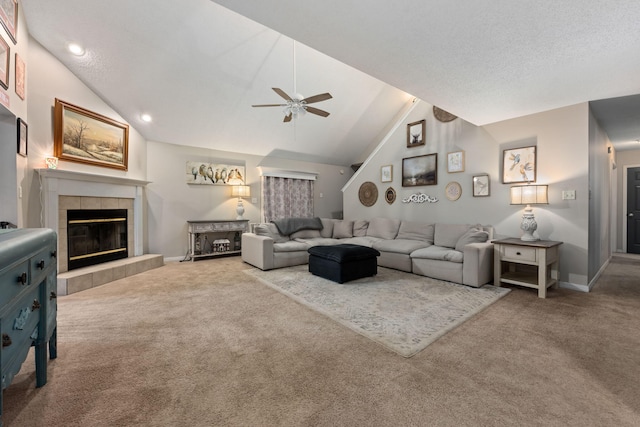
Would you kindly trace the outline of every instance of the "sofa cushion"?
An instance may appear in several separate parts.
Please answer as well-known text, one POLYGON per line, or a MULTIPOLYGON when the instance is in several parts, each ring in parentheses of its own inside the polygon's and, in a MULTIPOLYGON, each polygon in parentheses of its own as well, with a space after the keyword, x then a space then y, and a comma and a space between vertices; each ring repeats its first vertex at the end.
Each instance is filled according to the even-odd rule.
POLYGON ((369 221, 365 220, 355 220, 353 226, 353 237, 362 237, 366 236, 367 231, 369 223, 369 221))
POLYGON ((384 239, 393 239, 397 236, 400 224, 400 220, 385 218, 372 218, 369 222, 366 235, 369 236, 376 237, 384 239))
POLYGON ((450 224, 436 223, 434 233, 434 245, 451 248, 455 248, 456 244, 461 236, 467 232, 472 227, 467 224, 450 224))
POLYGON ((306 229, 304 230, 300 230, 295 232, 290 235, 290 240, 294 240, 298 238, 306 239, 319 238, 321 237, 321 233, 320 230, 306 229))
POLYGON ((427 242, 433 245, 434 239, 434 226, 435 225, 409 221, 402 221, 399 228, 398 234, 395 239, 400 239, 417 240, 427 242))
POLYGON ((342 239, 338 242, 342 243, 359 245, 368 247, 372 247, 375 242, 383 240, 383 239, 372 237, 364 236, 366 237, 355 237, 344 239, 342 239))
POLYGON ((381 240, 374 242, 372 247, 377 250, 383 252, 387 252, 403 254, 409 254, 415 250, 427 247, 431 244, 423 241, 412 240, 408 239, 396 239, 391 240, 381 240))
POLYGON ((460 251, 464 251, 464 246, 470 243, 482 243, 486 242, 489 238, 489 233, 480 229, 474 227, 470 229, 459 238, 455 246, 455 250, 460 251))
POLYGON ((321 218, 321 222, 323 226, 322 230, 321 231, 320 229, 321 237, 327 238, 331 238, 333 234, 333 228, 334 224, 336 221, 335 219, 327 218, 321 218))
POLYGON ((334 222, 333 231, 333 235, 332 237, 337 239, 344 238, 348 238, 353 237, 353 221, 344 220, 334 222))
POLYGON ((416 250, 410 254, 412 259, 429 259, 447 261, 458 263, 463 263, 463 253, 455 250, 448 247, 444 247, 433 245, 428 247, 416 250))
POLYGON ((296 238, 295 240, 306 244, 309 246, 325 246, 336 245, 342 243, 341 239, 337 239, 320 237, 318 238, 306 239, 300 238, 296 238))
POLYGON ((275 224, 271 223, 262 223, 264 224, 259 224, 254 227, 254 233, 257 235, 269 237, 273 239, 275 243, 279 243, 286 242, 290 240, 288 236, 284 236, 279 233, 277 228, 275 224))
POLYGON ((289 252, 302 251, 306 251, 310 246, 305 243, 291 240, 286 242, 278 243, 274 243, 273 247, 275 252, 289 252))

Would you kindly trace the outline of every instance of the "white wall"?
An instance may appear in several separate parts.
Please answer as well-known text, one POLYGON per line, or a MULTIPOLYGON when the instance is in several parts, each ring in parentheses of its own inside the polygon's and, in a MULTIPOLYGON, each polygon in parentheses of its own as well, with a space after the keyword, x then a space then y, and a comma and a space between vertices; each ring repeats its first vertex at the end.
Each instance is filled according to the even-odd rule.
POLYGON ((316 216, 330 217, 333 212, 342 210, 342 199, 340 189, 351 175, 351 171, 339 166, 264 157, 230 152, 149 141, 147 153, 148 173, 147 179, 152 182, 147 186, 148 213, 147 217, 149 252, 162 254, 168 258, 184 257, 187 252, 188 246, 186 221, 195 220, 235 219, 237 199, 230 197, 231 190, 230 186, 212 185, 188 185, 185 180, 185 166, 187 161, 199 161, 209 163, 225 163, 245 166, 245 181, 251 188, 252 197, 257 199, 255 204, 248 200, 243 202, 245 209, 244 218, 252 222, 260 222, 261 184, 258 167, 313 173, 318 175, 314 185, 314 212, 316 216))
POLYGON ((393 217, 407 220, 433 222, 490 224, 494 226, 498 237, 520 236, 522 207, 509 205, 509 185, 501 184, 501 163, 504 149, 537 145, 537 182, 549 185, 549 205, 533 207, 538 226, 537 234, 543 239, 563 241, 561 249, 560 281, 583 287, 588 284, 588 105, 583 104, 514 119, 482 127, 478 127, 459 119, 446 123, 439 122, 434 118, 431 105, 421 102, 410 113, 401 125, 356 174, 344 191, 344 204, 345 218, 393 217), (402 158, 437 152, 438 158, 438 184, 433 186, 401 187, 402 158), (426 146, 406 148, 406 124, 426 118, 426 146), (366 181, 375 182, 380 196, 373 207, 365 207, 358 200, 358 188, 366 181), (481 173, 488 173, 491 181, 491 197, 472 197, 472 176, 481 173), (465 172, 448 174, 446 167, 446 153, 461 150, 465 152, 465 172), (416 192, 421 192, 439 198, 439 203, 403 204, 402 199, 416 192), (447 200, 444 191, 446 184, 452 181, 460 182, 463 190, 461 198, 454 202, 447 200), (380 183, 380 166, 393 164, 393 183, 380 183), (392 186, 397 192, 396 202, 389 206, 384 199, 384 190, 392 186), (561 201, 561 190, 576 190, 577 200, 561 201))
MULTIPOLYGON (((40 186, 35 169, 44 167, 44 157, 53 155, 53 110, 56 98, 108 117, 120 122, 126 123, 121 116, 117 113, 37 42, 31 38, 27 62, 28 84, 27 94, 29 101, 28 110, 29 140, 28 173, 25 177, 29 209, 26 211, 29 227, 40 227, 40 186)), ((59 161, 59 168, 69 170, 102 175, 126 177, 134 179, 146 180, 146 140, 130 125, 129 140, 128 171, 119 170, 65 161, 59 161)))

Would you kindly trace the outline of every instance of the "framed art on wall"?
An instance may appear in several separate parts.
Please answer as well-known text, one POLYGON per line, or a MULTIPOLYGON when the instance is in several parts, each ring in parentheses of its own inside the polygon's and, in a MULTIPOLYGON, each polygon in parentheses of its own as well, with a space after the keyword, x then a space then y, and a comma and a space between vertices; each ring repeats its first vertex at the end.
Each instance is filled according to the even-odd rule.
POLYGON ((129 126, 99 114, 60 100, 56 98, 54 114, 54 156, 64 160, 123 170, 128 170, 128 144, 129 126))
POLYGON ((385 183, 386 182, 392 182, 393 180, 393 173, 392 175, 393 170, 393 166, 391 165, 386 165, 381 167, 381 182, 385 183))
POLYGON ((437 153, 430 154, 402 159, 402 186, 405 187, 432 185, 437 185, 437 153))
POLYGON ((514 183, 536 182, 536 146, 531 146, 522 148, 508 149, 503 150, 503 175, 502 180, 503 184, 514 183))
POLYGON ((488 174, 483 174, 481 175, 477 175, 473 176, 473 197, 486 197, 490 195, 490 180, 488 174))
POLYGON ((27 157, 28 147, 28 124, 18 117, 17 122, 17 153, 24 157, 27 157))
POLYGON ((16 52, 15 57, 15 91, 18 96, 23 100, 25 99, 25 79, 26 75, 25 68, 25 64, 21 57, 16 52))
POLYGON ((407 147, 413 147, 423 145, 425 145, 426 123, 426 119, 407 124, 407 147))
POLYGON ((447 172, 452 173, 462 172, 465 170, 464 159, 464 151, 458 151, 456 152, 451 152, 447 154, 447 172))
POLYGON ((0 22, 5 29, 14 44, 17 42, 18 8, 17 0, 0 0, 0 22))
POLYGON ((186 161, 186 180, 187 184, 211 185, 245 185, 245 166, 193 161, 186 161))
POLYGON ((10 49, 8 43, 0 35, 0 84, 4 89, 8 89, 9 85, 9 78, 10 56, 10 49))

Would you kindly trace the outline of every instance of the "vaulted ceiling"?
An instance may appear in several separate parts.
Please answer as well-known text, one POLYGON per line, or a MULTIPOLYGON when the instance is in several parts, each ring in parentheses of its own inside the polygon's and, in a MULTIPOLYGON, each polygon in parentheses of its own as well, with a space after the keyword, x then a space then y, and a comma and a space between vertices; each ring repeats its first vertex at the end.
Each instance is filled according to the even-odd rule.
MULTIPOLYGON (((414 0, 357 2, 350 0, 296 1, 169 0, 160 2, 151 0, 21 0, 30 34, 149 140, 255 154, 349 165, 379 139, 415 96, 479 125, 588 101, 622 97, 640 93, 640 5, 637 1, 617 0, 586 1, 580 0, 521 2, 511 0, 439 1, 414 0), (282 108, 251 108, 252 104, 280 103, 282 99, 270 88, 274 87, 308 96, 329 91, 334 98, 314 105, 331 113, 325 118, 309 114, 284 124, 282 108), (87 52, 79 58, 68 53, 67 46, 72 41, 83 45, 87 52), (153 115, 152 123, 144 123, 139 119, 142 112, 153 115)), ((628 120, 625 138, 634 133, 640 138, 640 120, 628 120)), ((625 103, 626 116, 640 117, 640 102, 625 103)), ((604 109, 610 113, 619 105, 611 101, 604 109)))

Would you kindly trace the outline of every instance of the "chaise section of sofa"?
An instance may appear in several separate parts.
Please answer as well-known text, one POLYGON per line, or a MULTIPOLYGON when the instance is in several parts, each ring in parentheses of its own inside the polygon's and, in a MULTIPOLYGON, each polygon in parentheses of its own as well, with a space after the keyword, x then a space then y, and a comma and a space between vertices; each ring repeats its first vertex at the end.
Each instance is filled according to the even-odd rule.
POLYGON ((347 243, 370 247, 380 251, 377 265, 435 278, 478 287, 490 282, 493 277, 493 249, 490 240, 493 236, 493 227, 464 224, 432 224, 384 218, 375 218, 368 220, 341 220, 320 218, 322 229, 304 229, 296 231, 287 236, 281 234, 275 224, 255 224, 252 233, 244 233, 242 237, 242 260, 263 270, 304 264, 308 263, 308 249, 313 246, 347 243))

